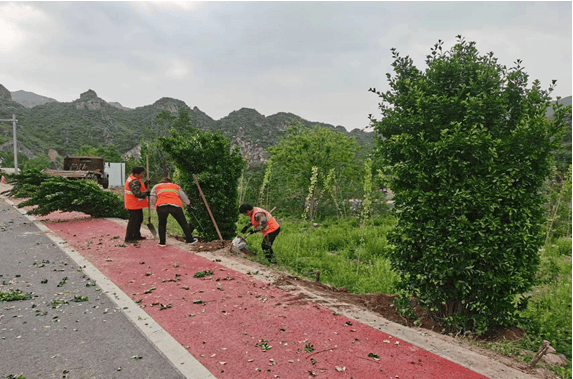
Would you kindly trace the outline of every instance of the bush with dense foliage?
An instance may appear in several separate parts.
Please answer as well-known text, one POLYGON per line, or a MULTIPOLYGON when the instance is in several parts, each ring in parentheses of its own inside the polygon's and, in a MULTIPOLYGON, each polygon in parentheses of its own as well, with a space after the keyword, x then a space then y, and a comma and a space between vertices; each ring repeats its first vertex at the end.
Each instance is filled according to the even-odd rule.
POLYGON ((53 177, 52 176, 44 173, 37 169, 31 169, 22 171, 17 174, 12 174, 6 175, 9 182, 12 186, 10 193, 13 196, 19 198, 29 197, 33 195, 41 184, 43 182, 53 177))
POLYGON ((214 240, 219 238, 194 180, 193 175, 195 174, 223 239, 232 239, 235 235, 235 224, 238 218, 238 183, 245 163, 240 154, 238 147, 232 148, 228 139, 219 132, 206 132, 196 129, 189 133, 183 135, 173 131, 173 136, 159 138, 158 142, 161 149, 168 154, 176 169, 174 177, 175 182, 181 186, 191 201, 190 211, 193 216, 190 220, 192 224, 198 223, 196 230, 202 233, 204 238, 208 240, 214 240))
POLYGON ((67 178, 51 176, 47 177, 39 177, 40 182, 37 186, 30 183, 31 179, 29 173, 26 173, 29 183, 21 188, 28 188, 27 192, 31 197, 18 205, 18 207, 33 206, 38 206, 28 212, 29 214, 38 215, 46 215, 52 212, 58 211, 67 212, 82 212, 96 218, 101 217, 109 217, 128 218, 128 213, 124 206, 123 198, 113 193, 102 190, 95 181, 83 179, 81 180, 71 180, 67 178))
POLYGON ((402 57, 392 48, 394 75, 387 74, 390 90, 382 93, 372 89, 382 100, 380 107, 382 119, 372 121, 379 138, 379 147, 383 161, 392 171, 390 188, 395 192, 395 208, 398 219, 396 227, 389 239, 396 246, 390 256, 392 266, 401 278, 401 287, 413 295, 443 321, 457 328, 482 333, 494 326, 514 324, 517 310, 525 306, 526 298, 520 296, 532 287, 539 263, 538 250, 543 243, 543 197, 541 192, 552 167, 552 152, 561 141, 566 109, 556 109, 554 120, 547 120, 545 114, 553 87, 544 92, 537 81, 527 89, 528 76, 518 62, 510 70, 498 63, 493 54, 479 55, 474 42, 468 43, 459 36, 458 43, 447 51, 442 51, 442 41, 435 45, 426 61, 428 68, 424 71, 417 70, 410 57, 402 57))

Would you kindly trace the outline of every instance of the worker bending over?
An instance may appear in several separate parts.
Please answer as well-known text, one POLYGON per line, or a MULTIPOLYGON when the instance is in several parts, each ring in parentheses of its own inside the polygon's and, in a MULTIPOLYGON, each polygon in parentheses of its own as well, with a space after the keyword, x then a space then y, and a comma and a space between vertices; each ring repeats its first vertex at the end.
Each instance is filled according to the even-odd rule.
POLYGON ((247 203, 242 203, 239 208, 239 212, 244 215, 249 216, 250 220, 241 231, 243 234, 247 232, 250 227, 253 227, 253 232, 257 232, 261 231, 263 234, 263 241, 261 246, 267 260, 271 263, 276 263, 272 246, 276 237, 277 237, 280 232, 280 226, 272 215, 267 211, 261 208, 255 207, 247 203))

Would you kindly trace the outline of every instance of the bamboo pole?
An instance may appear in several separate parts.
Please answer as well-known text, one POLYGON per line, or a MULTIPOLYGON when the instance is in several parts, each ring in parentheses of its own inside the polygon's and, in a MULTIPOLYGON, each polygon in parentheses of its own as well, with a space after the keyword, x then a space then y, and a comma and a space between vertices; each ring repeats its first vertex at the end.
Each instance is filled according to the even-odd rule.
POLYGON ((201 196, 205 204, 211 219, 214 225, 222 244, 224 244, 224 242, 222 237, 215 220, 209 207, 206 199, 202 191, 198 181, 195 175, 193 173, 193 177, 201 196))

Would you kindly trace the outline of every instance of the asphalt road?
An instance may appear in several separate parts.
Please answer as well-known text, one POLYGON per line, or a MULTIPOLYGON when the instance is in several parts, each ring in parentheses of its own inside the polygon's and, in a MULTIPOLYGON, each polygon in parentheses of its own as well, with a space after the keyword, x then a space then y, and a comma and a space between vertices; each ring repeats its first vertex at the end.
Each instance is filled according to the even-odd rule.
POLYGON ((0 292, 7 293, 14 289, 31 295, 31 299, 15 301, 0 301, 0 378, 22 375, 27 379, 38 378, 155 378, 185 378, 163 354, 159 352, 91 278, 30 220, 0 198, 0 292))

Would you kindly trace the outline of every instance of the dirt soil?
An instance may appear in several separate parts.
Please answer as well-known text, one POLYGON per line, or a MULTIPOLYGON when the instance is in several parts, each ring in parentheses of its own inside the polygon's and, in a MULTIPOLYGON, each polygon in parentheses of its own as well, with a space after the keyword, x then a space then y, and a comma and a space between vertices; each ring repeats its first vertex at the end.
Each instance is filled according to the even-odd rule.
MULTIPOLYGON (((398 313, 397 307, 394 303, 396 295, 373 293, 359 295, 348 292, 345 287, 337 288, 318 281, 301 278, 279 270, 276 266, 268 267, 248 259, 256 255, 247 249, 238 250, 232 246, 231 241, 216 241, 208 242, 200 241, 192 245, 186 245, 187 250, 222 262, 230 267, 239 271, 258 274, 257 279, 266 281, 296 296, 297 301, 311 301, 332 310, 346 315, 363 311, 371 313, 381 318, 419 331, 424 335, 429 335, 434 338, 463 347, 476 353, 497 361, 532 377, 547 379, 558 379, 557 375, 547 369, 547 365, 543 361, 539 362, 536 368, 532 369, 524 362, 520 361, 517 356, 507 356, 488 349, 478 347, 475 342, 500 342, 504 340, 512 341, 522 339, 524 334, 523 330, 515 327, 507 328, 499 328, 482 337, 457 335, 450 333, 442 333, 444 326, 434 319, 419 306, 414 306, 420 325, 414 325, 415 319, 408 319, 398 313)), ((534 353, 523 350, 522 354, 533 357, 534 353)), ((184 238, 180 236, 170 236, 183 243, 184 238)))

